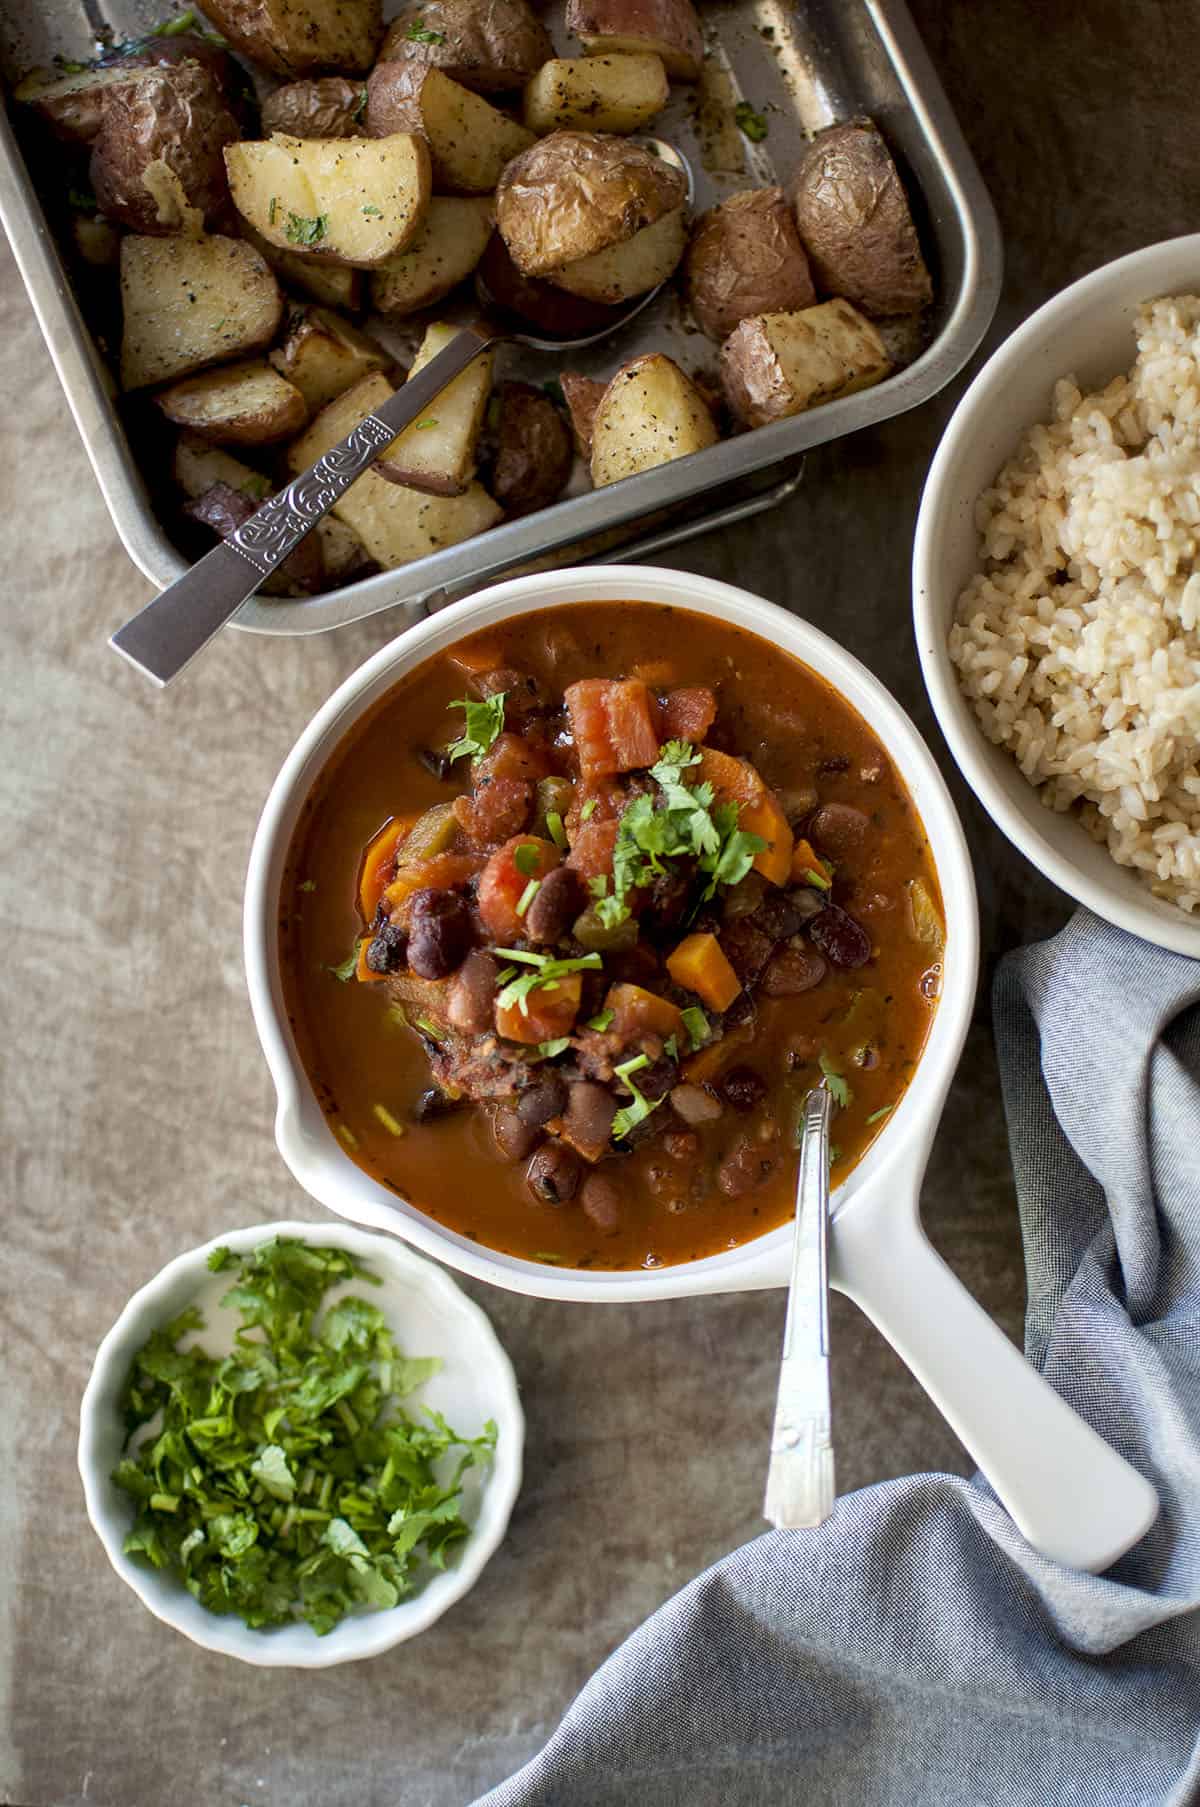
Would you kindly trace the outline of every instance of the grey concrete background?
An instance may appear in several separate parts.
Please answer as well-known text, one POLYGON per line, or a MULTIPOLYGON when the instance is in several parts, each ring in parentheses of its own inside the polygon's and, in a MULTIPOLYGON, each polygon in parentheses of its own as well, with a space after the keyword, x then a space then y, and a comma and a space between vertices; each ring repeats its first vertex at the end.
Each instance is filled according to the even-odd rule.
MULTIPOLYGON (((74 1464, 77 1405, 95 1347, 130 1293, 179 1250, 236 1225, 317 1212, 286 1176, 271 1141, 271 1091, 247 1010, 239 953, 240 886, 257 813, 281 758, 317 704, 393 630, 386 617, 313 641, 225 637, 179 689, 157 696, 104 649, 105 637, 148 593, 115 539, 10 260, 1 262, 0 382, 10 402, 0 426, 0 826, 2 1135, 5 1258, 0 1571, 7 1610, 0 1648, 8 1704, 0 1747, 0 1801, 128 1807, 188 1798, 212 1807, 458 1807, 537 1749, 587 1675, 657 1604, 709 1563, 757 1532, 783 1297, 751 1295, 602 1310, 538 1303, 475 1287, 515 1360, 529 1418, 527 1478, 507 1542, 471 1595, 418 1642, 366 1664, 309 1675, 249 1670, 200 1651, 151 1619, 110 1572, 85 1519, 74 1464)), ((1194 9, 1168 0, 994 0, 988 5, 917 0, 913 9, 1000 210, 1009 256, 994 343, 1045 296, 1113 255, 1196 227, 1195 90, 1200 68, 1194 9)), ((932 734, 910 637, 907 559, 924 471, 961 382, 931 407, 814 454, 802 493, 774 516, 686 549, 669 562, 746 584, 806 614, 867 660, 932 734)), ((939 1248, 1008 1333, 1019 1336, 1024 1284, 1002 1115, 984 1003, 939 1137, 925 1192, 926 1219, 939 1248)), ((893 1355, 841 1299, 834 1317, 838 1465, 843 1491, 924 1467, 966 1471, 966 1456, 893 1355)), ((959 787, 980 878, 988 957, 1063 920, 1063 901, 1002 843, 959 787)))

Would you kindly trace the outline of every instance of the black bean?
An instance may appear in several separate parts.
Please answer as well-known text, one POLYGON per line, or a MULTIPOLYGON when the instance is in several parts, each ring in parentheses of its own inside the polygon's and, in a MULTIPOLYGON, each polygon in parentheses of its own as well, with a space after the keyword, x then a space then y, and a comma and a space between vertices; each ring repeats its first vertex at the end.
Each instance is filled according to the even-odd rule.
POLYGON ((414 892, 410 901, 408 963, 411 970, 420 977, 433 980, 444 978, 460 966, 470 947, 472 931, 470 914, 465 900, 455 892, 426 888, 414 892))
POLYGON ((599 1158, 608 1145, 617 1105, 612 1093, 603 1085, 593 1081, 582 1080, 570 1085, 567 1107, 564 1116, 564 1127, 572 1143, 590 1158, 599 1158))
POLYGON ((420 764, 441 782, 449 779, 453 771, 453 763, 447 750, 426 748, 420 750, 417 755, 420 764))
POLYGON ((767 1091, 766 1083, 756 1071, 748 1066, 739 1065, 727 1071, 720 1080, 720 1091, 728 1103, 740 1113, 750 1112, 762 1099, 767 1091))
POLYGON ((587 905, 587 890, 582 878, 572 867, 559 866, 545 876, 527 909, 524 921, 525 934, 530 941, 544 945, 552 944, 567 935, 575 919, 587 905))
POLYGON ((724 1015, 723 1022, 726 1029, 733 1029, 755 1021, 756 1009, 754 998, 750 992, 743 990, 735 998, 724 1015))
POLYGON ((673 869, 656 876, 651 884, 645 910, 640 920, 643 933, 670 932, 679 925, 687 908, 692 887, 694 868, 691 862, 677 862, 673 869))
POLYGON ((807 923, 807 932, 814 943, 834 966, 853 969, 865 964, 871 957, 871 942, 865 930, 849 913, 836 904, 828 904, 807 923))
POLYGON ((411 1114, 415 1121, 425 1123, 461 1110, 465 1105, 465 1100, 451 1098, 439 1088, 433 1087, 421 1092, 412 1107, 411 1114))
POLYGON ((516 1109, 505 1107, 496 1112, 492 1120, 493 1137, 501 1153, 508 1159, 519 1160, 529 1155, 542 1137, 540 1128, 523 1120, 516 1109))
POLYGON ((404 965, 407 946, 407 937, 403 929, 397 924, 386 922, 378 931, 368 945, 365 959, 368 970, 382 974, 389 974, 398 971, 404 965))
POLYGON ((773 891, 766 896, 753 914, 752 921, 775 941, 786 940, 799 931, 803 920, 802 912, 797 907, 791 896, 781 891, 773 891))
POLYGON ((638 1090, 649 1102, 654 1102, 666 1096, 678 1082, 679 1072, 678 1062, 664 1055, 630 1077, 638 1090))
POLYGON ((520 1094, 516 1107, 517 1114, 524 1123, 537 1127, 541 1126, 562 1113, 567 1103, 567 1086, 559 1074, 548 1072, 532 1083, 520 1094))
POLYGON ((533 1155, 526 1169, 526 1182, 538 1202, 553 1206, 565 1204, 573 1198, 580 1184, 581 1164, 578 1157, 561 1142, 549 1141, 533 1155))

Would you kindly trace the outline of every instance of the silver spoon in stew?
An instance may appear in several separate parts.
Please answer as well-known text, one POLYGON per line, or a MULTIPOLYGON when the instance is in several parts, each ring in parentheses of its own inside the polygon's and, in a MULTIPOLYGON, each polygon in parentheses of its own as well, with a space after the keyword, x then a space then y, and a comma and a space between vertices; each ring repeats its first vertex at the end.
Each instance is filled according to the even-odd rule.
POLYGON ((782 1357, 763 1516, 778 1529, 814 1528, 832 1514, 835 1496, 834 1457, 831 1438, 827 1233, 829 1209, 829 1130, 833 1100, 824 1084, 809 1093, 804 1104, 792 1263, 782 1357))
MULTIPOLYGON (((454 340, 314 464, 268 500, 112 636, 109 644, 160 686, 169 683, 303 541, 321 519, 402 430, 418 420, 436 396, 480 354, 499 343, 516 342, 534 351, 561 353, 587 348, 624 329, 655 300, 664 283, 622 308, 599 305, 519 274, 496 233, 494 237, 476 275, 476 299, 488 323, 463 328, 454 340)), ((641 139, 645 147, 680 170, 686 180, 686 205, 693 203, 694 183, 688 159, 663 139, 641 139)))

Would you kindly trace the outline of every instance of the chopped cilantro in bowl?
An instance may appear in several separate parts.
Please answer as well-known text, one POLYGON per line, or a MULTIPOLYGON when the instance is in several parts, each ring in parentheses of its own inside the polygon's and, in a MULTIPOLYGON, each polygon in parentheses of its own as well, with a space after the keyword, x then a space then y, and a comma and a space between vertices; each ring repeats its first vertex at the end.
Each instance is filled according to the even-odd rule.
POLYGON ((89 1514, 114 1565, 154 1613, 199 1642, 256 1663, 319 1666, 372 1654, 421 1631, 469 1587, 500 1540, 519 1485, 522 1419, 511 1369, 482 1312, 442 1273, 397 1243, 340 1226, 327 1229, 295 1224, 242 1232, 181 1258, 133 1299, 101 1348, 83 1403, 79 1456, 89 1514))

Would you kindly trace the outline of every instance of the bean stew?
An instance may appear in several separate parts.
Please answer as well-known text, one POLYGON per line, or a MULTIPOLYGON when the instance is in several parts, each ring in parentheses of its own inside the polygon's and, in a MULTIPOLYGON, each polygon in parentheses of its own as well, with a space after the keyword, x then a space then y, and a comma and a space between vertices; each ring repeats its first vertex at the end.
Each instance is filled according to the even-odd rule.
POLYGON ((279 902, 282 964, 289 1019, 312 1087, 349 1156, 373 1176, 449 1228, 502 1252, 565 1266, 620 1270, 677 1263, 735 1247, 788 1219, 794 1206, 797 1125, 804 1093, 824 1079, 836 1099, 834 1180, 844 1178, 879 1132, 915 1070, 937 1001, 944 934, 940 896, 924 831, 897 771, 865 721, 814 672, 756 635, 683 610, 612 601, 535 611, 466 638, 406 676, 346 735, 306 800, 290 849, 279 902))

